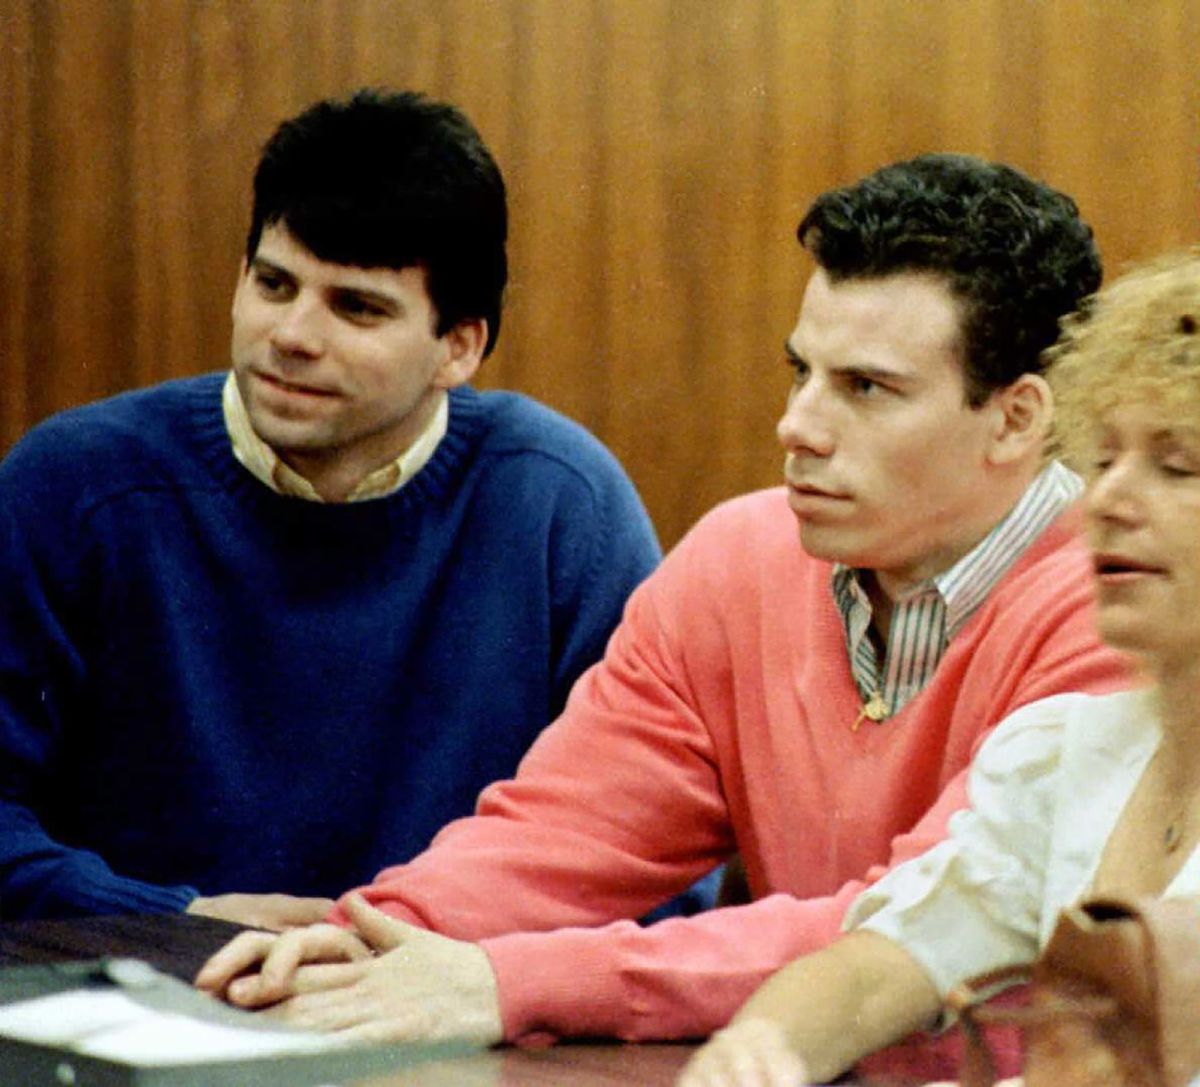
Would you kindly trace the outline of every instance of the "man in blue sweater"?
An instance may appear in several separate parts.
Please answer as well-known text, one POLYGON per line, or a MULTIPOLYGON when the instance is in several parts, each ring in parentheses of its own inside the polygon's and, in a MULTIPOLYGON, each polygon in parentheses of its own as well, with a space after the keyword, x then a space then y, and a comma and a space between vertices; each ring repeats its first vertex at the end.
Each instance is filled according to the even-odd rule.
POLYGON ((585 430, 518 394, 477 392, 467 384, 496 341, 506 272, 507 210, 502 176, 476 131, 458 110, 411 93, 360 92, 348 100, 321 102, 277 129, 255 172, 253 216, 233 305, 232 371, 179 380, 63 413, 34 428, 0 465, 0 919, 182 910, 278 929, 323 918, 333 895, 420 851, 443 824, 468 812, 483 785, 510 775, 533 738, 558 713, 575 678, 600 655, 627 596, 660 557, 652 528, 632 485, 611 456, 585 430))

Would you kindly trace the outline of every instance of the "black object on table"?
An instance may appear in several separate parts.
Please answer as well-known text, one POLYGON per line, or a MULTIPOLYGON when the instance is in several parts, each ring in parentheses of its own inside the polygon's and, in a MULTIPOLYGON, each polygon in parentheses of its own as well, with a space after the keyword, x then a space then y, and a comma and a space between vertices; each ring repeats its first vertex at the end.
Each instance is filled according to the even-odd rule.
POLYGON ((84 920, 43 920, 0 923, 0 965, 58 962, 103 957, 126 957, 142 959, 164 972, 190 982, 205 961, 245 927, 234 923, 186 914, 93 916, 84 920))

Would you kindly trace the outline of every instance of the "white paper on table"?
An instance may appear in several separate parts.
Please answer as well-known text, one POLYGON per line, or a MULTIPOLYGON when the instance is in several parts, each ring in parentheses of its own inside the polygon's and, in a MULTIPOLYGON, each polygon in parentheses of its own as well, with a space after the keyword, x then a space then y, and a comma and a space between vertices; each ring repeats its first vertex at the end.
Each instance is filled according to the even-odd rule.
POLYGON ((80 990, 65 992, 0 1007, 0 1035, 20 1040, 52 1045, 68 1045, 95 1033, 124 1026, 142 1017, 149 1010, 135 1003, 119 991, 94 991, 80 990))
POLYGON ((243 1028, 153 1009, 118 991, 77 990, 51 995, 0 1007, 0 1036, 41 1044, 65 1046, 78 1053, 144 1066, 231 1060, 321 1052, 336 1049, 341 1044, 334 1036, 286 1029, 243 1028))

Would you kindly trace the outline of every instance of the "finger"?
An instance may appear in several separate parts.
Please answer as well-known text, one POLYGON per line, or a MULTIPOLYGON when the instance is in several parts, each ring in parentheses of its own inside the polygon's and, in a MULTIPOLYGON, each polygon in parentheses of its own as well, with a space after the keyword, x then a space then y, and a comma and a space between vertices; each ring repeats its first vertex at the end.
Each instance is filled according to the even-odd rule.
POLYGON ((292 992, 297 995, 346 987, 355 984, 363 978, 367 969, 367 962, 355 962, 336 964, 322 964, 302 966, 296 971, 292 981, 292 992))
MULTIPOLYGON (((760 1052, 743 1046, 727 1052, 721 1082, 740 1087, 777 1087, 773 1063, 760 1052)), ((789 1083, 786 1087, 794 1087, 789 1083)))
POLYGON ((393 949, 403 943, 406 932, 411 926, 391 917, 369 903, 359 894, 353 892, 345 900, 344 907, 353 924, 366 941, 376 950, 385 951, 393 949))
POLYGON ((707 1053, 693 1057, 685 1067, 676 1083, 676 1087, 717 1087, 720 1081, 715 1078, 716 1074, 709 1064, 710 1057, 707 1053))
POLYGON ((678 1087, 760 1087, 738 1071, 736 1061, 732 1055, 723 1053, 706 1054, 696 1067, 688 1067, 685 1075, 679 1082, 678 1087))
POLYGON ((370 951, 353 933, 334 925, 317 925, 288 931, 279 937, 262 965, 260 972, 265 986, 287 986, 301 964, 358 961, 371 958, 370 951))
POLYGON ((757 1072, 760 1082, 766 1087, 802 1087, 811 1081, 804 1061, 790 1048, 784 1042, 782 1035, 774 1032, 757 1051, 757 1072))
POLYGON ((692 1057, 679 1080, 677 1087, 737 1087, 742 1081, 737 1078, 737 1050, 724 1039, 717 1037, 703 1047, 692 1057))
POLYGON ((804 1065, 794 1054, 777 1051, 741 1050, 730 1055, 721 1082, 738 1087, 802 1087, 809 1082, 804 1065))
POLYGON ((775 1025, 763 1021, 749 1020, 721 1030, 695 1056, 680 1080, 679 1087, 797 1087, 808 1082, 807 1072, 801 1059, 785 1044, 782 1034, 775 1025))
POLYGON ((291 995, 294 977, 301 965, 306 963, 360 961, 370 958, 370 950, 350 932, 334 926, 322 925, 288 931, 277 937, 263 960, 258 974, 236 978, 229 983, 226 992, 228 1001, 242 1007, 257 1008, 280 1001, 291 995))
POLYGON ((283 924, 289 927, 297 927, 311 925, 323 922, 335 905, 334 900, 323 898, 298 898, 291 901, 280 919, 283 924))
POLYGON ((245 932, 236 936, 204 964, 194 979, 195 986, 218 994, 222 993, 230 980, 266 958, 272 945, 277 938, 274 934, 258 932, 245 932))

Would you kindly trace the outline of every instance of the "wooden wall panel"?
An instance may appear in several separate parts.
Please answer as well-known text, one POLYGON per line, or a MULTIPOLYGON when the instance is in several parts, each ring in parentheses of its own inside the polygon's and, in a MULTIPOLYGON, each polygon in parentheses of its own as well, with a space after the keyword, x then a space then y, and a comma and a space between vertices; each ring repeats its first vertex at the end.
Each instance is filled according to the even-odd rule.
POLYGON ((500 349, 486 365, 483 383, 527 390, 592 427, 631 468, 667 544, 717 500, 780 477, 773 427, 788 380, 779 360, 809 265, 792 238, 797 219, 815 193, 897 157, 934 149, 964 150, 1010 161, 1074 194, 1095 226, 1110 269, 1197 238, 1199 130, 1195 56, 1200 56, 1199 0, 457 0, 0 0, 0 450, 49 412, 108 393, 226 364, 229 305, 248 213, 248 181, 258 147, 279 120, 317 98, 369 83, 416 87, 460 103, 479 125, 504 167, 512 199, 512 280, 500 349))
POLYGON ((0 23, 5 43, 0 49, 0 87, 5 88, 0 115, 0 451, 22 432, 34 416, 29 405, 29 360, 27 356, 30 316, 32 240, 31 236, 32 164, 32 95, 30 73, 33 68, 33 30, 27 11, 15 6, 0 23))

